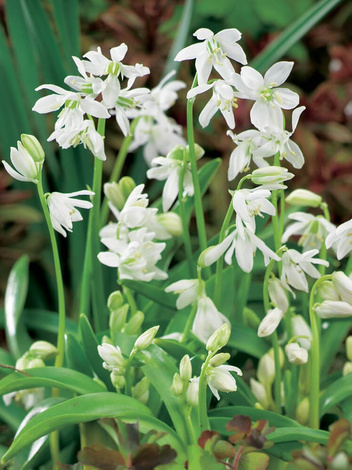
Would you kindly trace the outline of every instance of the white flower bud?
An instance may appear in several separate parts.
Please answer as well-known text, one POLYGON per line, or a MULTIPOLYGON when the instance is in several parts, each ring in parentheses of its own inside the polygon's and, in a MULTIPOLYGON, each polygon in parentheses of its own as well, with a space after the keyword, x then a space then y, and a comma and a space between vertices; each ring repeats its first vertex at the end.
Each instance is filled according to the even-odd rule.
POLYGON ((27 369, 42 367, 45 367, 45 364, 43 360, 39 358, 33 358, 29 360, 27 365, 27 369))
POLYGON ((226 353, 219 353, 212 357, 209 362, 209 365, 213 367, 217 367, 224 364, 226 362, 231 358, 230 354, 226 353))
POLYGON ((157 214, 157 222, 163 226, 170 235, 177 237, 182 235, 183 231, 181 219, 179 215, 177 213, 173 212, 167 212, 165 213, 157 214))
POLYGON ((346 274, 341 271, 338 271, 333 273, 332 278, 332 282, 334 286, 337 290, 342 300, 345 302, 352 304, 352 279, 349 278, 346 274))
POLYGON ((340 301, 333 301, 325 300, 315 308, 316 314, 321 318, 326 319, 343 318, 347 317, 352 316, 352 305, 346 302, 340 301))
POLYGON ((24 147, 32 158, 36 163, 41 163, 44 161, 45 157, 45 153, 43 148, 37 138, 32 135, 22 134, 21 136, 21 140, 24 147))
POLYGON ((280 309, 284 315, 287 312, 289 305, 287 294, 287 292, 284 287, 281 281, 277 278, 271 278, 268 283, 268 290, 270 299, 274 306, 280 309))
POLYGON ((283 312, 278 308, 274 308, 274 309, 268 311, 268 312, 259 325, 257 333, 259 337, 265 337, 270 335, 275 331, 279 324, 283 316, 283 312))
POLYGON ((322 202, 322 197, 308 190, 302 189, 297 189, 287 196, 285 200, 287 204, 308 207, 319 207, 322 202))
POLYGON ((342 372, 343 377, 344 376, 345 376, 352 373, 352 362, 348 361, 344 364, 342 372))
MULTIPOLYGON (((296 315, 292 316, 291 321, 292 326, 293 336, 306 336, 311 339, 312 335, 310 327, 305 320, 302 315, 296 315)), ((308 339, 302 338, 298 338, 297 341, 301 346, 307 350, 310 350, 311 345, 311 341, 308 339)))
POLYGON ((274 361, 270 356, 269 354, 265 354, 259 361, 257 371, 257 376, 259 380, 262 384, 267 386, 271 386, 274 380, 275 376, 275 365, 274 361))
POLYGON ((267 409, 269 406, 269 401, 266 390, 265 386, 261 383, 253 378, 250 378, 250 387, 252 392, 256 398, 263 408, 267 409))
MULTIPOLYGON (((283 350, 280 346, 278 349, 279 355, 279 360, 280 368, 282 368, 284 364, 285 360, 285 355, 283 350)), ((270 348, 267 354, 268 354, 271 359, 275 361, 274 356, 274 349, 272 348, 270 348)))
POLYGON ((159 326, 154 326, 146 331, 138 337, 136 341, 135 340, 134 348, 141 350, 145 350, 153 341, 159 329, 159 326))
POLYGON ((213 333, 208 340, 206 345, 206 349, 209 351, 213 351, 213 352, 217 351, 222 348, 228 343, 231 333, 231 328, 228 323, 225 323, 213 333))
POLYGON ((125 385, 125 379, 123 375, 119 375, 114 373, 115 372, 111 372, 110 377, 110 379, 114 387, 118 390, 122 389, 125 385))
POLYGON ((199 386, 199 382, 198 379, 192 379, 188 387, 186 394, 186 399, 187 403, 193 407, 197 407, 198 405, 199 386))
POLYGON ((137 399, 141 402, 145 404, 148 402, 149 396, 149 381, 147 377, 144 377, 133 387, 132 392, 132 396, 137 399))
POLYGON ((110 183, 105 183, 104 186, 104 193, 106 197, 113 205, 115 207, 119 210, 122 210, 125 204, 126 200, 124 197, 120 187, 117 182, 114 182, 110 183))
POLYGON ((308 424, 309 416, 309 411, 310 405, 308 397, 306 397, 297 405, 295 416, 297 421, 302 425, 306 425, 308 424))
POLYGON ((303 348, 297 343, 292 342, 286 345, 285 350, 287 356, 290 363, 297 365, 301 365, 307 363, 308 361, 308 354, 307 350, 303 348))
POLYGON ((121 307, 123 303, 123 297, 121 292, 119 291, 114 291, 109 295, 107 303, 108 308, 111 312, 121 307))
POLYGON ((183 381, 187 382, 191 379, 192 375, 192 367, 189 355, 185 355, 181 360, 180 365, 180 376, 183 381))
POLYGON ((57 355, 58 351, 56 347, 50 343, 45 341, 35 341, 31 346, 29 350, 30 354, 34 355, 42 359, 47 359, 56 355, 57 355))
POLYGON ((105 362, 103 363, 103 367, 120 375, 124 373, 126 362, 122 355, 121 350, 118 346, 114 346, 108 343, 104 343, 98 346, 98 352, 100 356, 105 362))
POLYGON ((339 294, 334 285, 333 282, 329 281, 324 281, 319 285, 318 292, 319 296, 324 300, 332 300, 336 301, 340 300, 340 298, 339 294))
POLYGON ((291 173, 284 167, 272 166, 267 166, 253 170, 251 179, 254 184, 261 185, 281 184, 283 182, 292 179, 295 175, 291 173))
POLYGON ((348 336, 345 341, 346 352, 347 358, 350 360, 348 361, 352 361, 352 336, 348 336))
POLYGON ((178 396, 182 395, 184 386, 184 383, 178 373, 175 373, 173 378, 173 382, 171 388, 171 392, 174 394, 172 395, 178 396))
POLYGON ((28 353, 26 353, 17 360, 15 365, 16 369, 23 370, 29 368, 30 357, 28 357, 28 353))

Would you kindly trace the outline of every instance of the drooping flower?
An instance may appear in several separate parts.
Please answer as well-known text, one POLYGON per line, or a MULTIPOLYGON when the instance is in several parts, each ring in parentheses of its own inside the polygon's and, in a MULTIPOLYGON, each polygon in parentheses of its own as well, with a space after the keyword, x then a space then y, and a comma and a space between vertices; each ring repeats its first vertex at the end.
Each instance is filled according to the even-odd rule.
POLYGON ((268 290, 271 303, 276 307, 278 307, 284 314, 288 311, 289 304, 287 296, 287 292, 285 288, 280 279, 275 277, 269 279, 268 284, 268 290))
POLYGON ((4 159, 2 162, 7 172, 15 179, 25 182, 32 182, 36 184, 38 183, 39 177, 43 163, 43 161, 35 161, 20 141, 17 141, 17 150, 15 147, 11 147, 10 154, 10 158, 12 163, 15 168, 14 170, 4 159))
POLYGON ((83 220, 82 216, 76 207, 87 209, 91 208, 93 206, 91 202, 73 198, 77 196, 85 196, 83 195, 93 196, 94 192, 87 190, 76 191, 78 192, 64 193, 54 192, 48 195, 46 199, 50 214, 50 216, 53 228, 65 237, 66 237, 66 231, 72 231, 73 222, 83 220))
POLYGON ((192 333, 203 342, 206 343, 213 333, 225 323, 229 324, 229 320, 221 313, 217 309, 215 305, 211 299, 204 294, 198 298, 197 310, 192 329, 192 333))
POLYGON ((259 337, 266 337, 272 334, 277 328, 284 314, 280 309, 276 307, 276 308, 269 310, 259 325, 257 333, 259 337))
POLYGON ((289 89, 280 87, 287 79, 293 67, 293 62, 278 62, 268 69, 264 77, 257 71, 253 68, 248 66, 242 67, 240 74, 234 74, 232 78, 238 91, 237 97, 255 101, 250 113, 250 117, 251 121, 258 129, 262 129, 273 124, 282 129, 283 125, 282 109, 293 109, 299 104, 299 95, 289 89))
POLYGON ((177 309, 182 309, 189 305, 193 304, 197 299, 200 294, 204 293, 204 282, 200 283, 199 279, 191 279, 187 280, 181 280, 173 283, 168 286, 165 290, 166 293, 172 292, 175 294, 179 294, 176 304, 177 309))
POLYGON ((108 343, 104 343, 98 346, 98 353, 103 360, 104 360, 103 365, 104 368, 119 375, 123 375, 126 367, 126 361, 123 357, 121 350, 119 346, 114 346, 108 343))
POLYGON ((241 46, 237 42, 241 38, 241 34, 236 28, 226 29, 215 34, 209 29, 205 28, 200 28, 194 34, 195 37, 203 42, 191 45, 181 50, 175 57, 175 61, 181 61, 185 60, 196 59, 195 65, 198 76, 198 84, 206 84, 213 66, 224 80, 230 79, 234 70, 229 58, 234 60, 242 64, 246 64, 247 60, 244 52, 241 46))
POLYGON ((290 343, 285 346, 285 352, 288 358, 289 362, 293 364, 298 365, 306 364, 308 361, 308 351, 304 348, 301 347, 298 343, 294 342, 290 343))
POLYGON ((343 318, 352 316, 352 305, 344 301, 324 300, 322 303, 315 307, 315 311, 318 316, 323 319, 330 319, 343 318))
POLYGON ((352 219, 344 223, 339 226, 327 236, 325 244, 327 248, 333 248, 336 253, 337 259, 340 260, 350 253, 352 249, 352 219))
POLYGON ((209 367, 206 372, 207 380, 209 387, 216 398, 220 401, 219 391, 227 393, 232 392, 237 390, 237 385, 236 380, 230 373, 230 371, 236 372, 237 375, 242 376, 242 371, 238 367, 229 365, 221 365, 216 367, 209 367))

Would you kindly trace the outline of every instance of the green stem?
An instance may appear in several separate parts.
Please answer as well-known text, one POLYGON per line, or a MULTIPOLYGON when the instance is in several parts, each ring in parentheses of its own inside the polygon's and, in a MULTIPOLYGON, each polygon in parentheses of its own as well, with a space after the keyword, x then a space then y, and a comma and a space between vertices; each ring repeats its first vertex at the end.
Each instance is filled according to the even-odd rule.
MULTIPOLYGON (((190 163, 194 190, 194 197, 195 213, 200 247, 200 251, 204 251, 207 247, 207 241, 205 223, 204 214, 202 204, 202 198, 199 180, 197 165, 195 154, 195 147, 193 123, 193 108, 194 98, 187 100, 187 131, 190 163)), ((194 88, 197 84, 197 76, 196 74, 191 88, 194 88)))
POLYGON ((185 201, 183 197, 183 188, 185 171, 187 163, 186 159, 187 157, 186 151, 184 149, 183 164, 180 169, 179 180, 179 186, 178 197, 180 213, 181 221, 182 225, 183 237, 182 237, 185 249, 189 273, 190 277, 193 278, 196 276, 194 263, 193 262, 193 256, 188 223, 186 215, 185 206, 185 201))
POLYGON ((131 368, 134 357, 138 351, 137 349, 133 349, 127 361, 124 375, 125 379, 125 395, 130 396, 132 396, 131 373, 131 368))
POLYGON ((133 316, 138 310, 138 308, 133 295, 130 289, 125 286, 123 286, 123 291, 126 298, 131 309, 131 315, 133 316))
POLYGON ((199 380, 198 405, 199 414, 199 418, 200 434, 205 430, 209 430, 210 426, 207 411, 207 402, 206 398, 207 388, 207 383, 206 372, 209 365, 210 359, 214 356, 215 352, 209 351, 206 359, 202 366, 200 375, 199 380))
MULTIPOLYGON (((130 128, 130 134, 125 137, 121 145, 120 149, 116 158, 115 162, 110 178, 110 182, 117 182, 120 178, 122 171, 123 166, 127 157, 129 148, 134 136, 134 132, 138 122, 140 118, 138 117, 132 121, 130 128)), ((105 196, 101 209, 101 226, 106 225, 108 219, 109 209, 108 204, 108 200, 105 196)))
POLYGON ((325 275, 318 279, 314 284, 310 293, 309 306, 309 315, 312 334, 312 338, 310 354, 310 393, 309 424, 312 429, 319 429, 319 405, 320 383, 320 337, 319 324, 317 321, 317 317, 314 308, 314 298, 317 289, 321 283, 332 278, 332 275, 325 275))
MULTIPOLYGON (((330 222, 330 213, 328 207, 328 205, 324 202, 322 202, 320 206, 324 214, 325 219, 330 222)), ((324 260, 326 260, 327 256, 327 249, 324 240, 321 246, 319 257, 324 260)), ((319 266, 319 271, 321 276, 324 276, 326 272, 326 268, 323 264, 319 266)))

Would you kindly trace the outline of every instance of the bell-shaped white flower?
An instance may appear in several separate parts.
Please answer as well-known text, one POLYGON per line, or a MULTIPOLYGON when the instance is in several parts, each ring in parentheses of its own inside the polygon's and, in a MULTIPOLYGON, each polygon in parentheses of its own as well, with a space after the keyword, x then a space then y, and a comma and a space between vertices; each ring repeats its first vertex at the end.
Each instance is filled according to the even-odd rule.
POLYGON ((276 307, 275 309, 269 310, 259 325, 257 333, 259 337, 266 337, 272 334, 277 328, 284 314, 280 309, 276 307))
POLYGON ((287 242, 290 237, 296 235, 301 235, 297 245, 303 246, 303 251, 314 249, 320 250, 321 246, 324 242, 328 235, 330 233, 336 228, 332 223, 328 221, 322 216, 316 216, 303 212, 297 212, 289 214, 288 218, 295 221, 286 228, 281 240, 283 244, 287 242))
POLYGON ((38 183, 39 177, 42 167, 43 161, 38 162, 34 161, 29 153, 19 140, 17 143, 17 150, 15 147, 11 147, 10 154, 10 158, 15 170, 3 159, 2 162, 7 172, 15 179, 25 182, 32 182, 36 184, 38 183))
POLYGON ((98 352, 100 356, 104 361, 103 366, 106 369, 115 373, 119 375, 123 375, 126 365, 126 360, 124 359, 120 348, 117 345, 116 347, 111 344, 107 343, 102 343, 104 344, 98 346, 98 352))
POLYGON ((308 361, 308 353, 306 349, 301 347, 298 343, 294 342, 290 343, 285 346, 285 352, 288 358, 289 362, 293 364, 298 365, 306 364, 308 361))
POLYGON ((212 88, 212 96, 199 115, 199 122, 203 128, 207 126, 217 111, 220 110, 229 128, 232 129, 235 127, 235 120, 233 111, 233 107, 237 108, 235 93, 230 83, 223 80, 217 80, 210 84, 203 84, 193 88, 188 92, 187 97, 189 99, 212 88))
POLYGON ((311 341, 312 335, 310 327, 302 315, 293 315, 291 318, 292 330, 293 336, 304 336, 308 338, 304 338, 300 337, 297 340, 301 347, 305 348, 306 350, 310 350, 311 346, 311 341))
POLYGON ((332 274, 332 282, 339 295, 340 296, 342 301, 349 303, 352 305, 352 279, 345 274, 345 273, 341 271, 337 271, 332 274))
POLYGON ((203 342, 206 344, 208 340, 218 328, 219 328, 225 323, 230 324, 228 319, 221 313, 217 309, 215 305, 211 299, 204 294, 198 298, 197 310, 192 329, 193 334, 203 342))
POLYGON ((318 316, 323 319, 329 319, 344 318, 352 316, 352 305, 344 301, 325 300, 315 308, 315 311, 318 316))
POLYGON ((65 83, 76 91, 80 92, 87 95, 90 94, 96 96, 100 94, 104 88, 102 79, 94 76, 93 74, 88 75, 85 69, 84 62, 80 59, 73 56, 73 59, 81 76, 67 76, 64 81, 65 83))
POLYGON ((325 260, 313 257, 320 251, 316 250, 309 250, 302 254, 292 248, 282 254, 282 270, 281 281, 286 288, 290 290, 290 286, 298 290, 308 292, 308 282, 305 273, 317 280, 320 276, 319 271, 312 264, 319 264, 327 267, 330 264, 325 260))
POLYGON ((87 190, 82 190, 77 192, 65 193, 54 192, 48 195, 46 199, 50 214, 50 216, 53 228, 65 237, 66 237, 66 231, 72 231, 73 222, 79 221, 83 219, 82 215, 80 213, 75 207, 89 209, 93 206, 91 202, 73 198, 77 196, 93 196, 94 192, 87 190))
POLYGON ((352 219, 344 223, 339 226, 327 236, 326 241, 326 247, 328 248, 332 247, 336 253, 337 259, 340 260, 350 253, 352 249, 352 219))
POLYGON ((246 64, 247 60, 244 51, 237 43, 241 37, 241 33, 236 28, 226 29, 215 34, 209 29, 205 28, 200 28, 194 34, 195 37, 203 42, 191 45, 181 50, 175 57, 175 61, 181 61, 185 60, 196 59, 195 65, 198 76, 198 84, 206 84, 213 66, 224 80, 230 79, 234 71, 234 69, 229 59, 232 59, 242 64, 246 64))
POLYGON ((230 371, 234 371, 237 375, 242 376, 242 371, 238 367, 229 365, 221 365, 216 367, 209 367, 206 372, 207 382, 212 392, 217 399, 220 400, 219 391, 227 393, 232 392, 237 390, 237 385, 236 380, 230 373, 230 371))
POLYGON ((185 308, 185 307, 194 303, 200 295, 204 293, 204 282, 197 279, 190 279, 188 280, 181 280, 173 283, 168 286, 164 291, 168 293, 171 292, 179 295, 179 296, 176 302, 176 306, 178 310, 185 308))
POLYGON ((287 296, 287 292, 285 288, 280 279, 276 278, 270 278, 268 282, 268 290, 270 299, 273 305, 281 310, 284 315, 287 311, 289 306, 289 302, 287 296))
POLYGON ((148 110, 150 114, 157 120, 161 112, 164 112, 171 108, 175 103, 178 97, 177 92, 182 89, 186 87, 185 81, 177 80, 169 80, 177 72, 172 71, 164 77, 157 86, 151 89, 150 93, 151 99, 148 103, 148 110))
POLYGON ((235 74, 232 78, 238 91, 237 96, 241 98, 253 100, 255 101, 250 113, 250 117, 251 121, 258 129, 262 129, 273 124, 283 129, 283 119, 281 109, 293 109, 299 104, 299 95, 296 93, 286 88, 281 88, 280 85, 286 81, 293 67, 293 62, 278 62, 268 69, 264 76, 254 69, 248 66, 242 67, 240 74, 235 74))

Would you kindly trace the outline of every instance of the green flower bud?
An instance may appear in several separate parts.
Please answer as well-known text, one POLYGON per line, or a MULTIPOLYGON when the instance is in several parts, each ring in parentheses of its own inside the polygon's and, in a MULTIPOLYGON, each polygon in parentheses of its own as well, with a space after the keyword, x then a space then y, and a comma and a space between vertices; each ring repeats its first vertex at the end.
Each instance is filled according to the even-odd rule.
POLYGON ((42 146, 41 145, 37 138, 32 135, 22 134, 21 136, 21 140, 24 147, 32 158, 36 163, 40 163, 44 161, 45 159, 45 153, 42 146))
POLYGON ((126 201, 127 199, 136 186, 136 184, 132 178, 128 176, 126 176, 120 179, 118 184, 121 190, 123 197, 124 197, 126 201))
POLYGON ((212 357, 209 362, 209 365, 213 367, 217 367, 222 365, 230 359, 230 354, 226 353, 219 353, 212 357))
POLYGON ((33 358, 29 360, 27 367, 27 369, 42 367, 45 367, 45 364, 43 360, 39 358, 33 358))
POLYGON ((308 424, 309 416, 309 410, 310 406, 309 399, 306 397, 299 403, 296 409, 296 414, 295 412, 296 419, 301 425, 305 425, 308 424))
POLYGON ((167 213, 158 214, 157 217, 157 222, 161 224, 167 231, 170 235, 177 237, 177 236, 181 236, 183 233, 182 224, 181 219, 179 215, 173 212, 165 212, 167 213))
POLYGON ((258 381, 253 378, 250 378, 250 387, 252 392, 258 401, 261 406, 265 409, 269 409, 269 400, 267 394, 266 388, 262 383, 258 381))
POLYGON ((348 357, 349 361, 352 361, 352 336, 348 336, 346 339, 345 343, 347 359, 348 357))
POLYGON ((144 316, 143 312, 139 311, 137 311, 130 319, 124 329, 124 333, 131 335, 136 334, 138 330, 139 331, 142 324, 144 320, 144 316))
POLYGON ((118 390, 122 389, 125 385, 125 379, 123 375, 119 375, 113 372, 111 372, 110 377, 110 379, 114 387, 118 390))
POLYGON ((16 369, 23 370, 29 368, 30 356, 27 354, 29 353, 26 353, 17 360, 15 365, 16 369))
POLYGON ((114 311, 121 307, 123 303, 124 302, 122 293, 119 291, 115 291, 110 294, 110 295, 107 302, 108 310, 109 308, 110 312, 114 311))
POLYGON ((217 351, 222 348, 228 343, 231 333, 231 328, 229 324, 228 323, 224 323, 221 327, 217 329, 209 339, 206 345, 206 349, 213 352, 217 351))
POLYGON ((345 376, 352 373, 352 362, 348 361, 344 364, 342 372, 343 377, 344 376, 345 376))
POLYGON ((315 208, 320 206, 322 202, 322 197, 308 190, 302 189, 297 189, 287 196, 285 200, 290 205, 306 207, 311 207, 315 208))
POLYGON ((290 173, 285 167, 271 166, 265 167, 259 168, 253 171, 251 179, 253 183, 258 185, 271 184, 280 184, 285 181, 293 178, 294 174, 290 173))
POLYGON ((185 147, 180 145, 177 145, 170 150, 167 155, 166 158, 175 159, 173 160, 183 161, 185 147))
POLYGON ((324 281, 319 285, 318 289, 318 293, 322 300, 333 300, 337 301, 341 299, 340 298, 339 294, 334 285, 333 282, 329 281, 324 281))
POLYGON ((179 374, 177 373, 175 373, 173 378, 173 382, 171 388, 171 392, 176 396, 181 396, 183 392, 184 384, 184 383, 179 374))
POLYGON ((113 311, 110 316, 109 323, 110 330, 112 333, 121 331, 125 325, 126 324, 126 320, 129 308, 129 304, 126 304, 119 308, 118 309, 113 311))
POLYGON ((144 377, 133 387, 132 392, 132 396, 141 402, 145 404, 148 402, 149 396, 149 381, 147 377, 144 377))
POLYGON ((159 328, 159 326, 154 326, 146 331, 138 337, 134 345, 134 348, 141 350, 145 350, 153 341, 159 328))
POLYGON ((181 360, 180 365, 180 376, 183 381, 187 382, 191 379, 192 375, 192 367, 189 355, 185 355, 181 360))
POLYGON ((273 359, 267 352, 259 361, 257 371, 257 376, 259 380, 262 384, 267 386, 271 386, 274 380, 275 376, 275 364, 273 359))
POLYGON ((58 351, 56 347, 50 343, 45 341, 35 341, 31 346, 29 350, 29 353, 42 359, 47 359, 56 355, 57 355, 58 351))
POLYGON ((108 200, 112 203, 114 207, 121 211, 123 208, 125 204, 126 200, 121 190, 120 186, 115 182, 111 182, 113 183, 105 183, 104 186, 104 193, 108 200))

